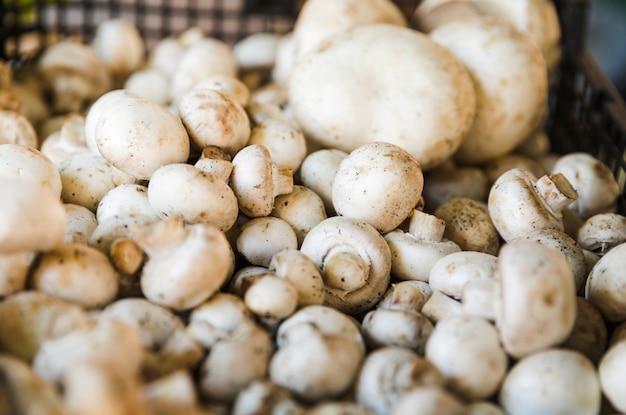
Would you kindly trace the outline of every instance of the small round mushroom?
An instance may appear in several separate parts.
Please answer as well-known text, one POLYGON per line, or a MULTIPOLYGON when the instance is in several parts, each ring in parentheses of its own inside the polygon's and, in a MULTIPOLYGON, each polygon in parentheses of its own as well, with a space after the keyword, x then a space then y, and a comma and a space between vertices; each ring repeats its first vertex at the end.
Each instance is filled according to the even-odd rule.
POLYGON ((599 213, 588 218, 580 227, 575 238, 582 248, 596 253, 601 256, 614 247, 626 242, 626 217, 617 213, 599 213))
POLYGON ((14 177, 0 177, 0 253, 4 254, 28 251, 51 250, 63 242, 67 227, 67 218, 63 204, 58 196, 48 187, 42 185, 30 179, 14 177))
POLYGON ((626 367, 626 341, 620 340, 615 343, 605 352, 600 361, 598 367, 598 374, 603 394, 617 411, 622 412, 626 411, 626 401, 624 391, 623 374, 626 367))
POLYGON ((295 400, 291 393, 288 389, 274 383, 269 380, 264 379, 253 381, 238 393, 233 404, 232 411, 232 415, 253 415, 261 413, 266 413, 281 414, 285 412, 296 415, 302 415, 304 411, 295 400))
POLYGON ((608 339, 608 329, 607 324, 597 307, 593 305, 583 297, 577 295, 576 299, 577 307, 577 315, 575 324, 570 335, 565 342, 561 343, 561 347, 575 350, 580 352, 596 365, 606 350, 608 339))
POLYGON ((148 187, 144 185, 132 183, 133 184, 121 184, 111 189, 101 198, 96 211, 96 216, 99 223, 105 222, 110 219, 122 216, 133 216, 131 215, 145 216, 154 222, 160 218, 149 203, 148 194, 148 187))
POLYGON ((565 257, 554 249, 533 241, 518 240, 504 245, 498 257, 497 270, 500 283, 500 300, 496 321, 502 344, 509 355, 518 358, 556 345, 566 340, 572 331, 576 320, 576 293, 573 275, 565 257))
POLYGON ((593 365, 585 356, 572 350, 554 349, 549 349, 526 356, 515 364, 505 377, 498 398, 500 404, 506 413, 513 415, 535 413, 556 413, 599 414, 601 401, 600 381, 593 365))
POLYGON ((47 136, 41 144, 40 149, 41 153, 48 157, 56 166, 60 165, 62 161, 67 159, 78 153, 88 152, 89 148, 87 146, 85 134, 85 116, 78 114, 69 114, 63 118, 61 126, 59 130, 47 136))
POLYGON ((453 298, 460 299, 463 297, 464 288, 470 283, 479 281, 492 280, 496 278, 495 274, 497 265, 497 257, 491 254, 475 251, 460 251, 446 256, 437 261, 432 268, 428 280, 430 286, 433 291, 439 291, 453 298))
POLYGON ((469 400, 484 399, 489 398, 498 390, 507 370, 508 362, 507 355, 500 342, 498 331, 492 324, 481 318, 468 316, 458 316, 439 320, 436 325, 426 345, 425 357, 436 366, 446 379, 448 387, 464 398, 469 400))
POLYGON ((423 174, 419 163, 413 156, 399 146, 385 142, 372 142, 358 147, 340 162, 332 182, 332 203, 338 215, 365 221, 383 233, 396 228, 411 214, 419 202, 423 188, 423 174))
POLYGON ((500 175, 509 170, 515 168, 526 170, 536 177, 541 177, 547 173, 543 167, 533 158, 517 153, 508 153, 491 160, 481 165, 487 176, 489 188, 493 185, 500 175))
POLYGON ((294 313, 298 305, 298 292, 296 288, 289 280, 279 277, 269 272, 254 277, 246 286, 243 295, 244 302, 249 310, 254 314, 263 318, 278 321, 287 318, 294 313))
POLYGON ((113 78, 113 84, 118 86, 123 84, 130 74, 138 69, 144 60, 145 54, 145 47, 143 39, 137 27, 129 21, 119 18, 110 18, 97 25, 92 41, 91 45, 111 74, 113 78))
POLYGON ((593 156, 587 153, 575 152, 561 156, 552 167, 552 173, 561 173, 569 180, 572 186, 577 192, 579 196, 569 207, 577 212, 581 218, 586 219, 596 214, 615 212, 617 199, 620 193, 619 187, 614 176, 608 166, 593 156))
POLYGON ((281 38, 280 34, 268 32, 257 32, 246 36, 233 45, 233 53, 241 72, 240 77, 248 84, 254 87, 266 81, 269 77, 275 62, 277 48, 281 38))
POLYGON ((175 415, 179 414, 200 415, 205 413, 200 407, 197 391, 192 374, 184 370, 180 370, 170 374, 159 378, 144 385, 140 393, 141 397, 147 408, 147 412, 157 415, 175 415))
POLYGON ((293 191, 287 194, 277 196, 274 200, 274 207, 271 213, 272 216, 279 218, 290 224, 296 234, 298 246, 302 244, 302 242, 310 230, 328 217, 322 200, 317 193, 305 186, 299 185, 293 185, 293 191))
POLYGON ((483 203, 467 197, 453 197, 440 205, 433 213, 437 217, 442 219, 445 223, 445 230, 442 238, 455 242, 463 251, 476 251, 496 255, 500 246, 500 237, 490 217, 487 206, 483 203))
POLYGON ((236 246, 237 250, 250 264, 268 267, 273 256, 284 249, 297 249, 298 245, 296 234, 292 227, 285 221, 276 217, 267 216, 252 219, 242 226, 241 231, 236 240, 236 246))
POLYGON ((433 325, 429 319, 417 311, 406 309, 392 308, 388 308, 384 306, 380 306, 366 313, 362 321, 362 332, 366 343, 371 350, 389 346, 393 346, 402 347, 411 350, 420 355, 424 354, 426 345, 433 330, 433 325))
POLYGON ((39 141, 35 130, 32 124, 25 116, 18 112, 2 110, 0 108, 0 144, 15 144, 33 148, 39 148, 39 141))
POLYGON ((243 106, 227 94, 217 90, 204 87, 196 87, 181 96, 178 102, 178 113, 188 133, 192 143, 198 148, 204 148, 208 146, 216 146, 225 150, 232 156, 244 147, 249 141, 251 132, 249 119, 243 106))
POLYGON ((210 173, 216 176, 222 180, 228 183, 233 169, 232 158, 226 151, 216 146, 207 146, 202 151, 198 159, 194 164, 194 166, 208 173, 210 173))
POLYGON ((17 292, 22 291, 26 288, 27 277, 31 266, 36 256, 31 251, 19 251, 17 252, 0 254, 0 298, 5 298, 17 292))
POLYGON ((325 297, 325 292, 322 277, 319 270, 313 261, 298 249, 288 248, 280 251, 273 255, 268 266, 268 271, 273 273, 279 277, 287 280, 296 288, 298 295, 298 306, 302 307, 310 305, 319 305, 323 304, 325 297))
POLYGON ((401 397, 399 401, 392 407, 391 415, 457 415, 466 414, 463 403, 459 398, 442 387, 419 387, 411 390, 401 397))
POLYGON ((429 275, 434 265, 441 259, 452 253, 461 251, 461 247, 454 242, 444 238, 446 224, 442 219, 415 209, 408 219, 409 223, 408 232, 396 229, 386 233, 384 237, 389 247, 392 257, 392 264, 391 275, 400 280, 413 280, 428 281, 429 275))
POLYGON ((356 402, 369 410, 375 415, 381 415, 388 414, 399 399, 408 392, 415 388, 424 387, 442 387, 445 383, 445 377, 432 362, 402 347, 385 347, 369 353, 364 361, 355 385, 356 402))
POLYGON ((169 79, 161 70, 152 67, 135 71, 129 75, 123 85, 123 89, 140 97, 153 102, 159 105, 164 106, 168 105, 170 100, 169 93, 169 79))
POLYGON ((448 159, 439 165, 429 170, 424 173, 424 183, 423 196, 425 200, 425 205, 424 210, 428 212, 435 212, 438 207, 450 199, 457 197, 465 197, 477 201, 486 201, 489 188, 487 176, 482 168, 471 166, 457 166, 452 159, 448 159))
POLYGON ((301 252, 310 257, 321 271, 326 289, 326 304, 351 315, 359 314, 372 308, 384 294, 389 284, 391 265, 391 254, 387 243, 380 233, 366 222, 342 216, 333 216, 321 222, 309 231, 300 248, 301 252))
POLYGON ((214 74, 205 78, 196 84, 194 88, 202 89, 205 88, 220 91, 228 96, 245 108, 248 104, 250 99, 250 89, 243 81, 236 77, 223 74, 214 74))
POLYGON ((273 163, 268 148, 262 145, 250 145, 245 147, 234 156, 232 161, 233 169, 230 179, 230 184, 237 198, 241 212, 250 217, 268 216, 272 211, 276 196, 290 193, 293 189, 293 178, 291 168, 273 163))
POLYGON ((57 168, 53 162, 36 148, 32 148, 15 144, 0 144, 0 177, 18 177, 22 179, 30 179, 50 189, 55 195, 60 196, 62 191, 62 185, 61 176, 57 168))
POLYGON ((250 135, 249 144, 261 144, 266 146, 270 152, 273 162, 279 165, 289 166, 294 172, 298 170, 300 166, 307 154, 307 145, 305 137, 300 129, 290 122, 279 119, 268 119, 255 125, 252 129, 250 135))
POLYGON ((435 324, 439 321, 444 319, 462 315, 464 314, 463 306, 461 302, 447 295, 440 291, 434 290, 422 307, 421 312, 426 317, 435 324))
POLYGON ((215 226, 208 224, 196 224, 184 226, 181 220, 176 218, 168 218, 152 224, 137 232, 135 241, 146 253, 148 258, 141 271, 141 286, 142 292, 148 300, 175 310, 187 310, 199 305, 215 293, 232 274, 234 267, 234 256, 225 235, 215 226))
POLYGON ((79 243, 66 243, 42 254, 33 269, 30 284, 31 288, 45 292, 79 304, 87 308, 97 308, 105 305, 114 300, 118 292, 118 275, 108 257, 98 250, 87 245, 79 243))
POLYGON ((300 166, 299 174, 301 183, 319 195, 323 202, 328 216, 333 216, 335 211, 332 200, 332 181, 341 161, 349 154, 339 149, 319 149, 307 155, 300 166))
POLYGON ((520 237, 536 229, 543 229, 547 228, 564 230, 564 226, 561 211, 577 198, 577 193, 566 178, 561 174, 542 177, 538 179, 526 170, 515 168, 504 173, 499 177, 491 188, 488 199, 488 210, 494 225, 503 239, 507 241, 520 237))
POLYGON ((162 218, 178 216, 182 218, 185 223, 189 224, 206 223, 214 225, 222 231, 226 231, 234 225, 239 211, 236 197, 230 186, 217 176, 185 163, 173 163, 157 168, 153 173, 148 184, 148 200, 153 209, 162 218))
POLYGON ((585 298, 593 305, 597 307, 608 322, 618 323, 626 320, 626 285, 625 283, 626 275, 623 271, 626 264, 626 243, 622 243, 609 251, 594 265, 587 279, 585 290, 585 298))

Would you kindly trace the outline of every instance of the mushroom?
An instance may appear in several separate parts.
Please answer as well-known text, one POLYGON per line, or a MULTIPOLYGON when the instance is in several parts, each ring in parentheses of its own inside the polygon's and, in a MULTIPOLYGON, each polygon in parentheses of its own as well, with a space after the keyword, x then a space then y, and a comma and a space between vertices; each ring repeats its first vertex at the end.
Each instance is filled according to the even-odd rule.
POLYGON ((243 287, 243 296, 244 302, 249 310, 254 314, 264 319, 274 322, 287 318, 294 313, 298 305, 298 292, 295 286, 287 279, 281 278, 268 272, 247 279, 243 287))
POLYGON ((455 316, 464 314, 463 306, 460 302, 438 290, 434 290, 422 307, 421 313, 429 319, 434 324, 441 320, 455 316))
POLYGON ((145 47, 143 39, 137 27, 129 21, 119 18, 109 18, 97 25, 92 41, 91 45, 111 74, 113 79, 113 84, 119 86, 123 84, 130 74, 139 69, 144 60, 145 54, 145 47))
POLYGON ((63 242, 67 227, 67 219, 63 204, 58 196, 49 188, 30 179, 15 177, 0 177, 0 254, 7 254, 25 251, 35 251, 52 249, 63 242))
POLYGON ((362 145, 355 149, 346 157, 342 159, 337 169, 332 182, 332 202, 337 214, 366 222, 383 233, 396 228, 409 216, 419 202, 423 187, 423 174, 419 163, 413 156, 399 146, 386 142, 373 142, 362 145))
POLYGON ((293 178, 291 168, 273 163, 268 148, 262 145, 250 145, 245 147, 234 156, 232 161, 233 169, 230 179, 230 184, 237 198, 240 210, 244 214, 250 217, 268 216, 272 211, 276 196, 290 193, 293 189, 293 178))
POLYGON ((90 46, 70 40, 64 40, 47 47, 37 63, 37 69, 51 97, 51 104, 54 112, 59 113, 80 112, 84 110, 100 96, 111 88, 111 81, 109 71, 95 50, 90 46))
POLYGON ((322 199, 328 216, 332 216, 336 213, 332 201, 332 181, 340 163, 349 153, 336 149, 319 149, 307 155, 300 166, 299 174, 300 180, 304 186, 312 190, 322 199))
POLYGON ((41 185, 50 189, 54 195, 60 196, 62 191, 62 182, 60 173, 54 163, 40 151, 36 149, 16 144, 0 144, 0 177, 4 178, 17 177, 34 181, 41 185))
MULTIPOLYGON (((181 120, 164 108, 153 102, 134 96, 110 98, 99 107, 101 111, 95 122, 95 132, 94 139, 99 151, 107 161, 120 170, 140 180, 148 180, 154 171, 165 164, 186 162, 190 153, 189 138, 181 120)), ((91 125, 88 114, 87 122, 86 129, 91 125)))
POLYGON ((325 297, 325 292, 322 277, 319 270, 313 261, 298 249, 288 248, 277 252, 272 257, 268 266, 268 271, 273 273, 280 278, 286 279, 296 288, 298 297, 298 306, 302 307, 310 305, 319 305, 323 304, 325 297))
POLYGON ((362 339, 359 334, 358 324, 336 310, 323 306, 308 306, 295 313, 278 327, 278 349, 271 358, 268 377, 275 383, 288 389, 303 401, 311 403, 336 398, 347 392, 355 380, 365 353, 362 339), (315 316, 320 316, 320 311, 326 324, 318 325, 315 316), (312 316, 309 312, 310 309, 317 310, 312 316), (350 327, 349 332, 344 331, 346 326, 350 327), (313 360, 316 365, 310 365, 313 360), (329 326, 333 327, 330 331, 329 326))
POLYGON ((406 233, 399 229, 392 230, 384 235, 392 256, 392 262, 391 275, 400 280, 418 280, 427 282, 432 268, 438 260, 452 253, 461 251, 461 247, 454 242, 443 238, 445 231, 446 224, 442 219, 415 209, 409 218, 409 229, 406 233))
POLYGON ((205 413, 200 408, 199 402, 192 374, 184 370, 179 370, 171 374, 166 375, 144 385, 141 392, 142 399, 150 414, 159 415, 175 415, 183 413, 190 415, 200 415, 205 413))
POLYGON ((411 390, 404 394, 396 404, 392 407, 391 415, 457 415, 466 414, 464 406, 460 399, 442 387, 419 387, 411 390))
POLYGON ((384 347, 369 353, 363 362, 355 387, 355 394, 356 402, 376 415, 388 414, 399 399, 408 392, 415 388, 424 387, 442 387, 445 383, 445 377, 432 362, 402 347, 384 347))
POLYGON ((65 335, 81 327, 86 327, 89 323, 87 312, 79 305, 48 294, 40 291, 25 290, 13 294, 0 301, 0 352, 14 356, 26 362, 31 362, 44 341, 51 340, 65 335))
POLYGON ((468 198, 478 202, 486 201, 489 189, 488 180, 486 174, 482 168, 473 166, 457 166, 452 159, 448 159, 439 165, 429 170, 424 173, 424 184, 423 195, 425 203, 424 211, 434 213, 438 207, 450 199, 458 197, 468 198))
POLYGON ((488 199, 488 210, 494 225, 503 239, 507 241, 520 237, 536 229, 564 229, 561 211, 577 198, 577 193, 563 174, 545 175, 538 179, 529 172, 525 170, 514 168, 504 173, 499 177, 491 188, 488 199))
POLYGON ((489 210, 486 204, 464 196, 459 196, 446 200, 432 213, 437 217, 442 219, 446 224, 445 230, 443 234, 444 238, 455 243, 464 251, 472 251, 483 252, 487 254, 496 255, 500 247, 500 236, 489 215, 489 210))
POLYGON ((32 124, 25 116, 18 112, 4 110, 0 109, 0 144, 15 144, 27 147, 34 148, 39 148, 39 141, 35 130, 32 124))
POLYGON ((622 377, 626 366, 626 341, 620 340, 611 345, 607 351, 603 355, 598 365, 598 375, 603 395, 618 412, 622 412, 626 411, 626 401, 624 391, 624 385, 622 381, 622 377))
POLYGON ((278 45, 281 38, 280 34, 268 32, 257 32, 248 35, 241 39, 233 45, 233 54, 241 71, 240 78, 253 88, 265 83, 269 78, 275 62, 278 45))
POLYGON ((102 311, 101 315, 122 321, 136 328, 140 334, 144 352, 141 367, 142 378, 146 380, 153 380, 163 376, 172 374, 179 370, 194 369, 203 357, 203 351, 200 343, 191 337, 187 332, 182 320, 169 309, 150 302, 143 298, 127 298, 118 300, 107 305, 102 311))
POLYGON ((132 183, 128 184, 121 184, 111 189, 101 198, 96 211, 97 222, 102 223, 117 217, 137 215, 146 217, 152 221, 156 221, 160 219, 157 213, 150 204, 148 196, 148 186, 141 184, 132 183))
POLYGON ((0 298, 5 298, 26 288, 26 283, 29 271, 33 261, 37 257, 31 251, 19 251, 17 252, 0 254, 0 298))
POLYGON ((579 195, 576 201, 568 207, 577 212, 581 218, 586 219, 596 214, 614 212, 620 192, 618 183, 608 166, 598 159, 588 153, 574 152, 562 156, 557 160, 552 168, 552 173, 561 173, 567 178, 579 195))
POLYGON ((565 413, 598 414, 601 406, 601 391, 598 376, 592 363, 583 354, 571 350, 555 349, 550 349, 537 352, 525 357, 516 363, 506 375, 499 393, 498 400, 504 411, 512 415, 534 413, 565 413))
POLYGON ((503 409, 498 405, 490 401, 475 401, 466 405, 464 412, 465 415, 505 415, 503 409))
POLYGON ((443 162, 457 150, 471 126, 475 111, 475 94, 471 79, 465 67, 445 48, 436 43, 430 36, 404 27, 388 24, 368 24, 341 32, 327 39, 296 64, 290 77, 289 100, 295 119, 310 140, 324 147, 350 152, 367 143, 385 141, 402 148, 416 159, 425 171, 443 162), (401 76, 397 70, 387 71, 390 66, 381 63, 394 62, 393 68, 403 68, 401 76), (342 107, 348 114, 338 110, 342 107))
POLYGON ((229 243, 224 234, 215 225, 205 224, 196 224, 184 226, 179 218, 168 218, 147 226, 136 233, 135 241, 146 253, 148 258, 141 271, 141 291, 148 300, 175 310, 187 310, 199 305, 216 292, 232 274, 234 267, 234 257, 229 243))
POLYGON ((159 69, 151 67, 135 71, 128 76, 123 85, 123 89, 140 97, 162 106, 166 106, 170 103, 169 88, 169 78, 159 69))
POLYGON ((32 369, 27 363, 14 357, 7 355, 0 355, 0 372, 2 375, 0 379, 0 388, 3 398, 0 402, 0 412, 7 414, 30 414, 53 415, 63 415, 67 413, 62 397, 55 387, 49 383, 42 380, 32 369))
POLYGON ((207 146, 202 151, 199 158, 194 164, 194 166, 206 172, 214 175, 224 181, 228 183, 232 172, 233 166, 231 161, 232 159, 230 155, 224 150, 216 146, 207 146))
POLYGON ((248 116, 243 106, 233 98, 226 93, 206 87, 196 87, 181 96, 178 102, 178 113, 188 133, 193 145, 200 149, 209 146, 216 146, 223 149, 233 156, 247 144, 251 134, 248 116))
POLYGON ((251 93, 250 89, 243 81, 236 77, 230 75, 220 74, 213 74, 203 79, 194 86, 194 89, 212 89, 223 93, 238 103, 245 108, 249 102, 251 93))
POLYGON ((572 332, 576 319, 576 293, 573 275, 565 257, 554 249, 533 241, 518 240, 506 244, 501 248, 497 263, 497 271, 500 286, 499 290, 500 302, 497 308, 496 322, 502 344, 509 355, 518 358, 559 344, 567 339, 572 332))
POLYGON ((273 256, 284 249, 297 249, 298 245, 296 234, 292 227, 284 220, 271 216, 254 218, 242 225, 240 233, 236 240, 236 247, 238 251, 249 264, 268 267, 273 256))
POLYGON ((253 415, 261 413, 270 413, 274 414, 287 413, 296 415, 300 415, 304 413, 304 409, 297 403, 289 390, 266 379, 253 381, 238 393, 233 404, 232 411, 232 415, 253 415))
POLYGON ((576 299, 577 309, 577 315, 575 324, 569 337, 561 345, 561 347, 575 350, 580 352, 596 365, 606 350, 608 339, 608 329, 607 324, 597 307, 593 305, 583 297, 577 295, 576 299))
POLYGON ((465 307, 464 291, 468 284, 475 283, 481 281, 491 281, 496 279, 497 256, 491 254, 475 251, 460 251, 444 256, 435 263, 430 272, 428 280, 430 287, 433 291, 439 291, 448 296, 458 299, 463 298, 463 306, 465 307))
POLYGON ((592 216, 585 220, 578 230, 576 237, 577 242, 580 244, 581 248, 602 255, 606 253, 616 246, 626 242, 626 217, 617 213, 600 213, 592 216))
MULTIPOLYGON (((158 70, 166 76, 169 82, 173 74, 185 51, 187 46, 183 40, 185 33, 182 33, 177 36, 170 36, 159 39, 153 47, 148 52, 146 67, 158 70)), ((168 87, 168 102, 170 98, 170 92, 168 87)), ((195 32, 195 28, 189 28, 188 30, 195 32)))
POLYGON ((593 305, 597 307, 607 321, 617 323, 626 320, 626 284, 623 283, 626 276, 623 271, 626 259, 626 243, 622 243, 609 251, 594 265, 588 276, 585 289, 585 298, 593 305))
POLYGON ((41 144, 40 149, 41 153, 48 157, 56 166, 60 165, 62 161, 67 159, 78 153, 88 152, 89 148, 87 146, 85 134, 85 116, 78 114, 69 114, 63 118, 60 128, 46 137, 41 144))
POLYGON ((459 164, 476 165, 509 153, 536 129, 543 116, 548 94, 548 73, 546 63, 539 48, 529 37, 506 22, 488 18, 453 21, 438 27, 429 33, 432 39, 449 50, 461 62, 471 75, 476 93, 476 113, 470 128, 454 154, 454 158, 459 164))
POLYGON ((300 248, 301 252, 310 257, 321 271, 326 289, 326 304, 350 315, 359 314, 372 308, 384 294, 389 284, 391 265, 391 253, 386 241, 378 231, 366 222, 342 216, 333 216, 321 222, 309 231, 300 248))
POLYGON ((290 167, 294 172, 297 171, 307 154, 307 144, 304 136, 301 130, 292 123, 279 119, 267 119, 255 125, 252 129, 250 135, 249 144, 261 144, 267 147, 274 163, 290 167))
POLYGON ((42 254, 33 268, 31 274, 30 287, 76 303, 88 308, 97 308, 105 305, 114 300, 118 292, 118 275, 107 256, 97 249, 81 243, 66 243, 58 246, 42 254))
POLYGON ((274 200, 274 207, 271 213, 272 216, 282 219, 290 225, 296 234, 298 245, 300 245, 310 230, 328 217, 322 200, 317 193, 305 186, 299 185, 293 185, 293 191, 287 194, 277 196, 274 200))
POLYGON ((222 231, 226 231, 234 225, 239 211, 236 197, 233 191, 226 182, 217 176, 185 163, 173 163, 157 168, 153 173, 148 184, 148 200, 154 210, 161 218, 174 217, 181 217, 186 224, 208 223, 215 226, 222 231))
POLYGON ((468 400, 487 399, 497 392, 507 370, 508 362, 507 354, 501 344, 498 331, 491 323, 481 318, 469 316, 455 316, 439 320, 428 340, 425 353, 426 358, 436 366, 446 379, 448 387, 462 397, 468 400))

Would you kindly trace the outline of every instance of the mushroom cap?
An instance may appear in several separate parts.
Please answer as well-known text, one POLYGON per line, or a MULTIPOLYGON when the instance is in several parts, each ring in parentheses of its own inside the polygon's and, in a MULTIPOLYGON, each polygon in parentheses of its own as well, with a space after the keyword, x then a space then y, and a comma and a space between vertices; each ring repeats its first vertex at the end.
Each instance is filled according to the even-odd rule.
POLYGON ((319 270, 310 258, 297 249, 288 248, 280 251, 273 255, 269 264, 268 270, 275 273, 278 277, 286 279, 293 284, 298 293, 298 306, 302 306, 323 304, 325 295, 324 284, 319 270))
POLYGON ((609 251, 594 265, 588 276, 585 289, 585 297, 589 302, 597 307, 607 321, 617 323, 626 320, 626 275, 624 272, 626 265, 626 243, 622 243, 609 251))
POLYGON ((23 114, 13 111, 0 110, 0 143, 3 144, 8 143, 21 145, 33 148, 38 148, 39 144, 37 134, 31 122, 23 114))
POLYGON ((500 280, 500 303, 496 317, 496 322, 502 343, 509 354, 518 358, 540 350, 554 346, 566 340, 574 326, 576 318, 576 291, 573 274, 564 256, 555 250, 535 241, 518 240, 507 243, 501 248, 497 264, 497 273, 500 280))
POLYGON ((124 80, 129 74, 138 69, 144 60, 145 51, 145 47, 143 39, 137 27, 129 21, 119 18, 110 18, 98 24, 91 45, 106 66, 114 77, 124 80))
POLYGON ((582 248, 602 255, 614 247, 626 242, 626 217, 617 213, 599 213, 590 217, 582 223, 578 229, 576 236, 576 240, 582 248))
POLYGON ((243 38, 233 45, 233 53, 239 67, 243 70, 261 68, 271 68, 274 64, 277 46, 281 35, 269 32, 261 32, 251 34, 243 38))
POLYGON ((250 264, 268 267, 274 255, 285 249, 297 249, 298 245, 297 238, 295 232, 289 223, 279 218, 268 216, 264 217, 253 218, 242 226, 241 231, 236 240, 236 246, 237 250, 250 264))
POLYGON ((472 123, 475 110, 475 94, 471 79, 465 67, 445 48, 439 45, 426 35, 404 27, 382 24, 373 24, 355 28, 330 37, 294 66, 289 85, 289 99, 294 117, 310 140, 322 146, 350 152, 363 144, 375 141, 387 141, 405 149, 417 159, 424 169, 429 169, 442 162, 456 151, 472 123))
POLYGON ((392 408, 391 415, 458 415, 466 413, 462 401, 454 394, 442 387, 419 387, 411 390, 404 394, 392 408))
POLYGON ((598 365, 598 374, 603 393, 616 410, 622 412, 626 411, 626 396, 624 393, 623 375, 626 368, 626 341, 622 340, 612 345, 604 354, 598 365))
POLYGON ((601 404, 601 391, 598 376, 592 363, 583 355, 576 351, 560 349, 550 349, 532 354, 523 358, 513 366, 504 379, 498 398, 500 404, 506 413, 513 415, 535 413, 564 413, 595 414, 599 413, 601 404))
POLYGON ((307 154, 307 145, 305 137, 300 129, 290 122, 278 119, 268 119, 264 121, 256 124, 252 129, 250 135, 249 144, 261 144, 266 146, 270 152, 273 162, 278 165, 283 165, 291 167, 294 172, 297 171, 307 154))
POLYGON ((101 198, 96 211, 96 217, 99 222, 104 222, 111 218, 118 216, 127 216, 138 215, 145 216, 155 221, 160 218, 157 213, 150 204, 148 196, 148 188, 146 185, 134 183, 127 183, 118 185, 111 189, 101 198))
POLYGON ((298 240, 298 245, 300 245, 309 231, 315 226, 328 217, 322 200, 315 192, 306 186, 298 185, 293 185, 293 192, 275 197, 274 206, 271 215, 282 219, 291 225, 295 232, 298 240))
POLYGON ((452 253, 442 258, 434 264, 429 275, 428 281, 432 290, 440 291, 447 295, 458 299, 462 297, 464 286, 471 282, 490 280, 496 279, 497 256, 477 251, 461 251, 452 253))
POLYGON ((300 166, 299 172, 300 180, 304 186, 314 191, 323 201, 328 216, 334 215, 335 211, 332 202, 332 184, 333 178, 340 163, 349 154, 341 150, 335 149, 319 149, 308 154, 304 159, 300 166))
POLYGON ((360 146, 352 151, 348 156, 342 159, 335 173, 332 183, 332 200, 334 208, 338 215, 364 221, 384 233, 396 228, 413 212, 421 197, 424 181, 420 164, 412 155, 399 146, 386 142, 371 142, 360 146))
POLYGON ((49 188, 54 195, 61 196, 62 184, 60 173, 53 162, 36 148, 32 148, 16 144, 0 144, 0 177, 14 177, 24 179, 30 179, 37 183, 49 188))
POLYGON ((451 22, 436 29, 430 33, 432 39, 445 47, 459 59, 470 73, 474 82, 476 94, 476 112, 470 129, 464 137, 453 157, 461 164, 478 164, 503 155, 513 150, 535 129, 543 117, 548 91, 548 74, 545 61, 538 47, 532 40, 509 24, 493 19, 484 18, 451 22))

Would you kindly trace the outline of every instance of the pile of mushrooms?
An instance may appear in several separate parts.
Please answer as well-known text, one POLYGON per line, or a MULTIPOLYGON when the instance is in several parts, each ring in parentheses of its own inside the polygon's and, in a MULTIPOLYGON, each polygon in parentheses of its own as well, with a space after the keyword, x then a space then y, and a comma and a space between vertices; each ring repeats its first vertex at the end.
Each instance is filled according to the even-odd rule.
POLYGON ((121 18, 102 22, 90 42, 65 38, 47 48, 31 72, 14 77, 12 65, 0 64, 0 413, 149 415, 356 414, 597 414, 626 412, 626 275, 626 217, 616 209, 623 189, 604 162, 586 153, 554 154, 544 131, 548 82, 558 62, 559 27, 549 0, 425 0, 407 16, 390 0, 307 0, 290 33, 254 33, 231 46, 194 28, 167 37, 147 51, 137 27, 121 18))

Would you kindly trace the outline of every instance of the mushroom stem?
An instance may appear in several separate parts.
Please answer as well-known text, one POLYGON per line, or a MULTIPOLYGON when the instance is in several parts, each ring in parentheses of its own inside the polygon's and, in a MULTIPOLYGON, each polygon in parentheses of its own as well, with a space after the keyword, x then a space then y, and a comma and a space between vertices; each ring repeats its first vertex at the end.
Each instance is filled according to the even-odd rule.
POLYGON ((149 257, 156 257, 163 253, 169 254, 171 250, 178 246, 187 237, 188 231, 181 224, 181 219, 175 218, 172 220, 167 220, 161 221, 152 226, 140 230, 137 238, 137 243, 149 257))
POLYGON ((272 164, 272 170, 273 192, 274 197, 285 194, 288 194, 292 192, 294 183, 293 177, 293 173, 292 168, 288 166, 272 164))
POLYGON ((545 201, 550 208, 555 212, 560 212, 567 206, 573 202, 578 198, 578 194, 566 177, 560 173, 549 175, 545 175, 538 179, 535 185, 538 193, 545 201))
POLYGON ((414 210, 410 217, 409 226, 409 233, 416 238, 423 241, 436 242, 440 242, 443 238, 445 230, 445 221, 433 215, 418 210, 414 210))
POLYGON ((369 264, 357 253, 347 249, 346 247, 337 247, 329 252, 324 261, 324 275, 327 285, 334 288, 350 292, 358 289, 362 287, 366 284, 369 274, 369 264))

